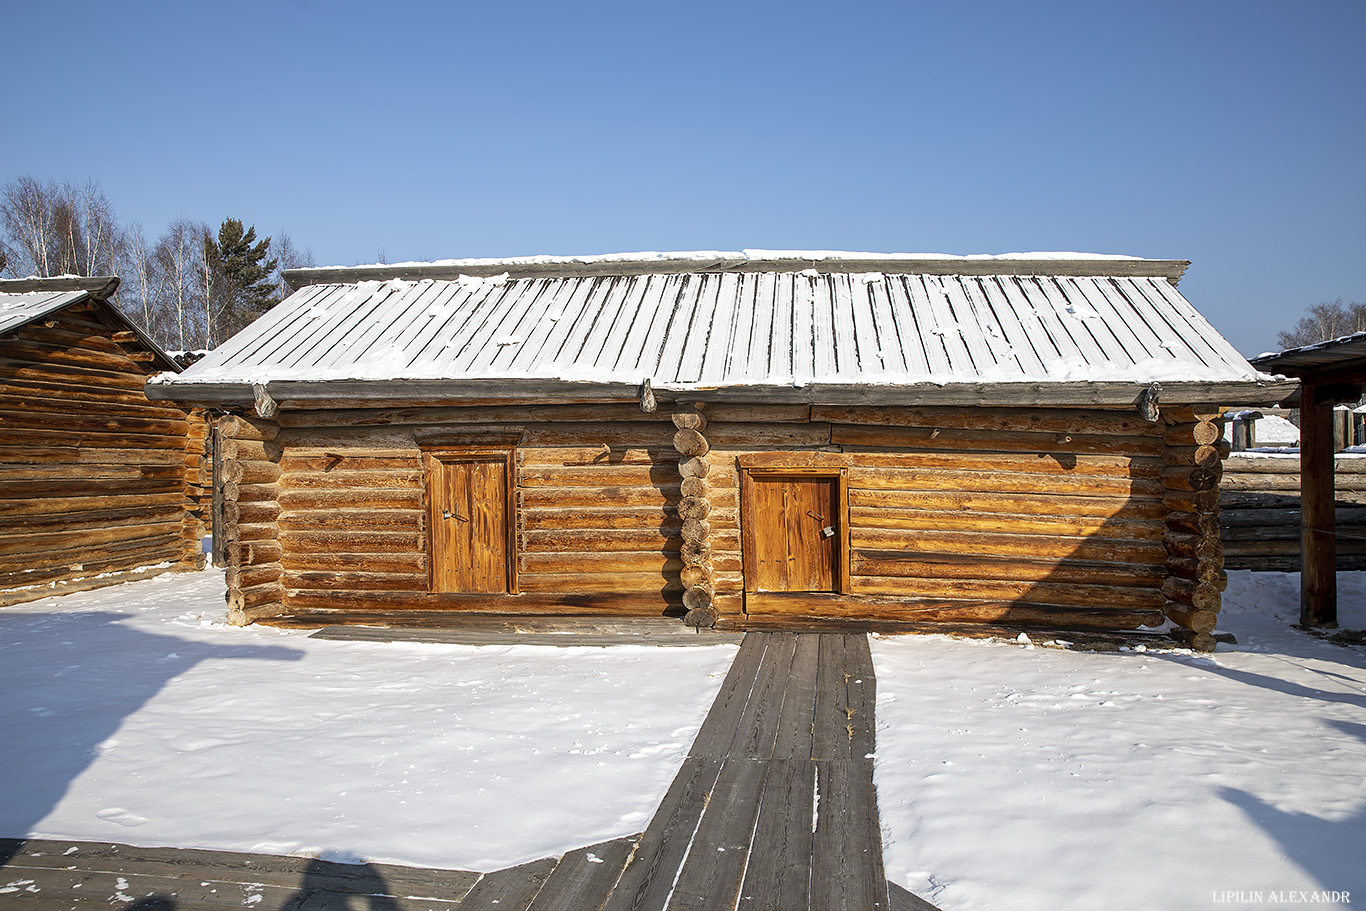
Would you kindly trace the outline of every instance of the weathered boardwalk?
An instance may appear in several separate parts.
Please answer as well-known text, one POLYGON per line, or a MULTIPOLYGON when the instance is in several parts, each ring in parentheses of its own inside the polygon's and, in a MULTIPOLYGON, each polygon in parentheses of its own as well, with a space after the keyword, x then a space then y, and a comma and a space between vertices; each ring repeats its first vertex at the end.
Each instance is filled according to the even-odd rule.
POLYGON ((885 879, 873 773, 875 678, 866 635, 859 633, 748 632, 691 750, 645 832, 491 873, 422 869, 382 864, 340 864, 306 858, 76 842, 0 839, 0 906, 45 911, 94 907, 151 911, 246 908, 262 911, 433 911, 441 908, 462 911, 761 911, 934 911, 934 907, 885 879))
POLYGON ((685 909, 884 909, 889 908, 873 779, 875 681, 867 639, 862 633, 748 633, 689 755, 605 906, 606 911, 681 911, 685 909))

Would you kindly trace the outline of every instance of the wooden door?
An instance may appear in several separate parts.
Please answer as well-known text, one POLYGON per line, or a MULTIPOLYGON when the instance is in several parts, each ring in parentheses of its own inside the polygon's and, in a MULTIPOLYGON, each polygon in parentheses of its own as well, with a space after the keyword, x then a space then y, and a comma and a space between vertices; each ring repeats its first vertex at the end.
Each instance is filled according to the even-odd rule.
POLYGON ((450 593, 509 593, 508 459, 505 454, 471 455, 433 454, 430 464, 429 516, 432 591, 450 593))
POLYGON ((743 520, 749 522, 750 555, 745 568, 747 591, 794 592, 832 592, 837 590, 837 545, 840 538, 837 479, 828 477, 764 476, 754 478, 748 490, 751 495, 743 520))

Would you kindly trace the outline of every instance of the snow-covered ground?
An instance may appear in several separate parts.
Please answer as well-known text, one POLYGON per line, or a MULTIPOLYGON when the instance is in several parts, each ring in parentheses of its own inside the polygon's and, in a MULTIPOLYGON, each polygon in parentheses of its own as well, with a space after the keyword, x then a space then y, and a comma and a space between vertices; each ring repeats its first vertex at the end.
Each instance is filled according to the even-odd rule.
POLYGON ((40 836, 323 856, 333 860, 369 860, 488 871, 641 831, 669 786, 729 666, 735 646, 671 648, 493 647, 324 641, 264 627, 224 626, 223 573, 209 570, 50 599, 0 611, 0 836, 40 836))
MULTIPOLYGON (((1366 649, 1330 645, 1288 628, 1298 619, 1299 574, 1233 572, 1220 626, 1240 641, 1209 656, 1179 652, 1100 654, 932 637, 874 638, 873 649, 878 681, 877 781, 888 877, 946 909, 1190 909, 1232 902, 1244 907, 1294 907, 1326 891, 1349 892, 1366 904, 1366 649)), ((1339 619, 1345 629, 1366 627, 1366 572, 1341 574, 1339 619)))
MULTIPOLYGON (((303 633, 222 625, 222 574, 210 570, 32 603, 0 612, 0 726, 0 834, 236 849, 489 870, 641 830, 665 792, 720 683, 735 648, 617 648, 473 647, 312 640, 303 633)), ((879 693, 876 771, 889 877, 950 911, 974 909, 1293 907, 1327 891, 1366 893, 1366 649, 1335 647, 1289 629, 1298 612, 1297 575, 1232 573, 1223 624, 1241 643, 1205 657, 1177 651, 1099 654, 939 637, 875 638, 879 693)), ((1340 603, 1343 626, 1366 627, 1366 574, 1343 574, 1340 603)))

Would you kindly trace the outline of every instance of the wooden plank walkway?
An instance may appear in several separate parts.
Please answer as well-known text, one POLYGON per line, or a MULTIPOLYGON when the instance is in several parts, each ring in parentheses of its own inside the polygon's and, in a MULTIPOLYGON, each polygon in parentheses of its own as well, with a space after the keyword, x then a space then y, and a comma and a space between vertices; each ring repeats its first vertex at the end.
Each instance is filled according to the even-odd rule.
POLYGON ((606 904, 605 911, 669 911, 731 909, 746 911, 932 909, 928 904, 885 880, 873 774, 875 677, 866 635, 845 633, 748 632, 689 755, 606 904))
POLYGON ((0 839, 0 907, 40 911, 94 907, 145 911, 248 908, 258 911, 338 911, 360 907, 388 911, 734 911, 935 911, 933 906, 885 879, 873 772, 875 676, 865 633, 749 632, 745 637, 692 748, 645 832, 490 873, 423 869, 384 864, 341 864, 307 858, 82 842, 0 839))

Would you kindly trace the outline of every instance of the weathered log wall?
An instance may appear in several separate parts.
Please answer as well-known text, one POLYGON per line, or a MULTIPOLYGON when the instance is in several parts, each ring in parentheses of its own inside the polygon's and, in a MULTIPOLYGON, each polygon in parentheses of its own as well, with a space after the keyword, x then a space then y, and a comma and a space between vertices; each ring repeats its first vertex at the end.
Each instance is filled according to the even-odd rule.
MULTIPOLYGON (((1220 501, 1220 532, 1229 569, 1298 572, 1301 567, 1300 465, 1298 455, 1242 455, 1234 453, 1225 462, 1220 501)), ((1366 569, 1366 458, 1339 456, 1335 464, 1337 546, 1337 566, 1340 571, 1366 569)))
POLYGON ((236 586, 243 619, 279 611, 300 615, 341 610, 354 620, 397 610, 464 609, 507 612, 680 614, 689 609, 693 622, 738 625, 747 621, 740 511, 740 456, 762 452, 824 453, 846 477, 848 587, 824 599, 794 600, 793 613, 848 618, 995 622, 1068 628, 1132 629, 1171 621, 1205 634, 1223 579, 1217 537, 1218 426, 1206 416, 1175 412, 1154 424, 1132 411, 697 405, 684 402, 645 415, 636 404, 280 410, 273 423, 243 422, 260 441, 235 473, 236 586), (430 594, 424 452, 494 440, 515 440, 516 597, 430 594))
MULTIPOLYGON (((1162 623, 1164 569, 1162 481, 1164 443, 1158 429, 1132 414, 965 409, 814 407, 805 423, 726 427, 713 419, 711 426, 713 477, 724 472, 732 485, 738 478, 737 457, 754 451, 785 448, 836 451, 847 471, 849 596, 775 601, 772 608, 891 620, 989 621, 1079 627, 1131 628, 1162 623)), ((743 580, 738 553, 713 550, 713 558, 733 566, 728 589, 737 591, 743 580)), ((724 614, 736 612, 737 596, 717 596, 724 614)))
POLYGON ((0 523, 0 605, 32 599, 62 588, 88 587, 96 576, 119 582, 119 574, 168 563, 189 567, 203 564, 199 544, 203 532, 201 504, 205 424, 202 413, 148 400, 142 390, 151 369, 150 358, 131 333, 118 332, 103 322, 92 305, 79 303, 0 338, 0 523))

